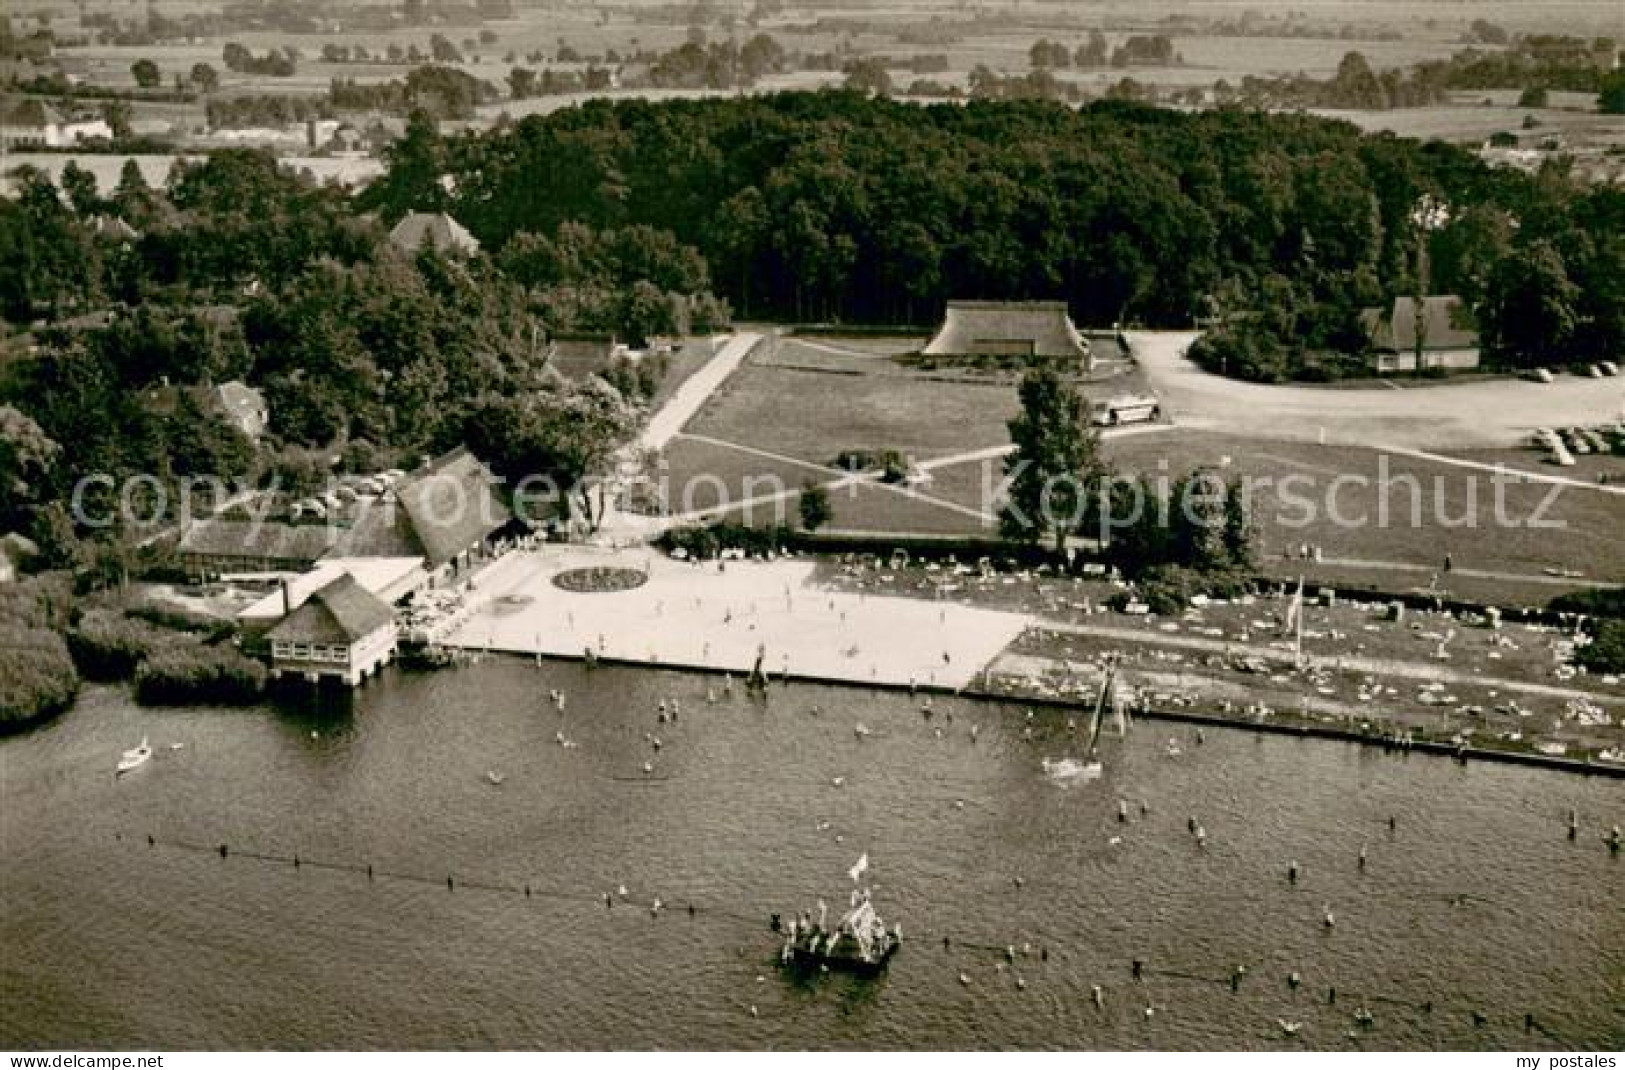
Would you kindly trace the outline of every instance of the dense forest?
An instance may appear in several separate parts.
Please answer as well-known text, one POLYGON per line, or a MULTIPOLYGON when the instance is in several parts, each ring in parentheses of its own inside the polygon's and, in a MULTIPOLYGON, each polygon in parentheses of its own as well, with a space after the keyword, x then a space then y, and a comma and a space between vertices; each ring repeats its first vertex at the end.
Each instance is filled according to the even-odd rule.
POLYGON ((1080 325, 1212 326, 1201 353, 1228 373, 1264 379, 1305 376, 1361 347, 1357 311, 1414 292, 1460 293, 1478 312, 1492 359, 1517 364, 1593 358, 1625 349, 1625 190, 1577 185, 1557 166, 1532 176, 1490 169, 1455 147, 1364 135, 1344 122, 1237 110, 1179 113, 1119 102, 1074 109, 1031 101, 918 107, 844 91, 698 101, 589 103, 487 134, 443 138, 425 118, 411 122, 382 179, 356 198, 293 175, 265 153, 232 149, 177 168, 164 189, 149 188, 132 164, 111 192, 69 167, 58 186, 38 172, 23 175, 20 197, 0 203, 0 315, 32 329, 33 352, 0 368, 0 525, 34 531, 63 565, 77 563, 63 505, 74 476, 90 470, 178 480, 196 472, 301 485, 335 457, 359 467, 474 440, 497 465, 578 470, 605 454, 577 425, 626 431, 638 401, 636 383, 572 385, 544 373, 545 338, 583 330, 630 340, 713 328, 738 317, 932 325, 949 297, 1066 299, 1080 325), (451 212, 484 246, 470 258, 404 253, 386 239, 388 225, 411 209, 451 212), (271 410, 271 438, 255 448, 214 416, 195 389, 239 377, 264 390, 271 410))
POLYGON ((1555 291, 1572 323, 1544 352, 1546 360, 1618 350, 1622 340, 1619 278, 1625 277, 1621 190, 1581 188, 1553 166, 1534 176, 1489 169, 1463 149, 1359 133, 1351 124, 1229 108, 1186 114, 1115 101, 1074 109, 1038 102, 978 102, 918 107, 844 91, 691 102, 592 102, 484 135, 445 140, 426 134, 399 144, 389 173, 361 197, 389 217, 425 205, 449 209, 496 253, 523 235, 552 235, 568 222, 599 228, 654 226, 699 251, 717 291, 744 317, 930 324, 948 297, 1065 298, 1079 323, 1177 326, 1249 313, 1269 344, 1293 351, 1358 347, 1357 311, 1424 288, 1484 303, 1500 267, 1506 275, 1535 247, 1556 259, 1555 291), (1418 208, 1442 205, 1421 224, 1418 208))

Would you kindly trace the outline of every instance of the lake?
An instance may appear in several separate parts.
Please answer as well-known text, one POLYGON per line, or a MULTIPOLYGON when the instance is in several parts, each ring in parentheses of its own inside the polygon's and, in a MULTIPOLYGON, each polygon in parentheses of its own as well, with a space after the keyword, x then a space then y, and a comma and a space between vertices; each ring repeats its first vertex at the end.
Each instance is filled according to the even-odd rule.
POLYGON ((391 671, 359 693, 243 710, 141 708, 120 688, 94 687, 59 721, 0 742, 0 1039, 9 1048, 1498 1048, 1617 1048, 1625 1044, 1625 925, 1618 904, 1624 866, 1600 840, 1625 814, 1620 782, 1228 730, 1139 723, 1105 740, 1102 778, 1057 783, 1040 762, 1083 751, 1064 714, 939 698, 929 719, 907 695, 838 688, 775 687, 765 705, 702 675, 493 659, 436 675, 391 671), (780 976, 768 914, 847 902, 847 869, 865 852, 879 912, 904 926, 905 944, 879 981, 780 976), (157 752, 147 766, 116 780, 115 761, 146 734, 157 752), (658 702, 681 702, 677 723, 659 723, 658 702), (1204 850, 1186 830, 1193 816, 1208 833, 1204 850), (1566 837, 1570 806, 1581 818, 1578 838, 1566 837), (1235 992, 1226 980, 1237 963, 1248 970, 1235 992))

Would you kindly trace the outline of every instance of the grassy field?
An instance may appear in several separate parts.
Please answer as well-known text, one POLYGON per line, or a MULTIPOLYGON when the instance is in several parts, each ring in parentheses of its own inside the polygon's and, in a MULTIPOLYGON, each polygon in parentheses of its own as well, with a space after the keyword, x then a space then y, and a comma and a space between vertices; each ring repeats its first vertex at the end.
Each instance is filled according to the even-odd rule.
POLYGON ((829 374, 757 365, 749 362, 722 387, 687 429, 693 432, 827 465, 844 449, 896 450, 919 461, 1008 442, 1006 425, 1018 409, 1015 392, 1009 388, 919 380, 902 384, 890 377, 829 374))
MULTIPOLYGON (((1582 488, 1520 483, 1505 485, 1501 517, 1497 518, 1491 473, 1357 447, 1281 444, 1233 436, 1178 432, 1109 442, 1105 453, 1119 468, 1174 477, 1199 465, 1213 465, 1260 482, 1252 502, 1266 558, 1276 560, 1303 543, 1321 547, 1324 557, 1400 563, 1438 569, 1448 553, 1457 568, 1540 576, 1549 568, 1575 566, 1591 579, 1625 581, 1625 541, 1617 534, 1625 515, 1625 497, 1582 488), (1409 480, 1414 478, 1420 492, 1411 491, 1409 480)), ((1425 585, 1427 574, 1391 573, 1389 586, 1425 585)))
MULTIPOLYGON (((664 454, 668 508, 675 513, 722 510, 747 498, 800 488, 808 478, 820 483, 838 476, 830 470, 783 462, 706 442, 680 437, 669 445, 664 454)), ((751 523, 768 526, 796 516, 796 502, 792 500, 782 504, 766 504, 752 510, 751 523)))

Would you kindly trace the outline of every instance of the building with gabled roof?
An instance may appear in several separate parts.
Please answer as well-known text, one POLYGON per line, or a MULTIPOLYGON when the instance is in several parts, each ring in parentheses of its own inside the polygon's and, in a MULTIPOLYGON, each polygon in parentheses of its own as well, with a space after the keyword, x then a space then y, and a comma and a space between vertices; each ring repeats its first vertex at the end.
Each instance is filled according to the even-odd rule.
POLYGON ((396 645, 395 621, 391 607, 366 589, 351 573, 345 572, 315 590, 266 634, 271 650, 273 678, 297 675, 314 682, 326 677, 353 686, 379 671, 393 656, 396 645))
POLYGON ((1081 371, 1089 371, 1092 362, 1089 344, 1072 322, 1065 302, 1043 301, 1015 302, 972 301, 949 301, 940 327, 922 352, 927 357, 1023 357, 1076 363, 1081 371))
POLYGON ((181 537, 177 550, 180 563, 190 577, 201 580, 230 574, 304 572, 335 548, 339 532, 325 523, 294 524, 275 520, 246 520, 216 517, 188 524, 181 537))
POLYGON ((210 393, 210 401, 222 414, 226 420, 251 439, 258 439, 268 427, 269 413, 268 406, 263 392, 236 379, 215 386, 210 393))
POLYGON ((416 254, 426 243, 441 252, 468 255, 478 254, 481 247, 477 239, 464 227, 447 213, 408 212, 390 231, 389 240, 404 252, 416 254))
POLYGON ((493 537, 514 518, 496 493, 492 473, 464 447, 459 447, 407 474, 383 497, 360 504, 351 527, 336 553, 351 557, 422 557, 431 572, 456 571, 486 551, 493 537))
POLYGON ((1368 339, 1374 370, 1379 373, 1422 370, 1430 368, 1469 369, 1479 367, 1480 346, 1478 333, 1467 304, 1457 295, 1433 295, 1417 299, 1403 296, 1395 298, 1390 308, 1369 308, 1362 311, 1360 321, 1368 339))

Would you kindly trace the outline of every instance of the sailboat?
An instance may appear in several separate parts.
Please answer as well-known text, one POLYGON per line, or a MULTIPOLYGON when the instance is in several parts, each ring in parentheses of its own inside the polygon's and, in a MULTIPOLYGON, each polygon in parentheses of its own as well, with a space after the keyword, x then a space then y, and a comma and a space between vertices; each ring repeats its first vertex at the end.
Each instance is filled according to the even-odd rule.
POLYGON ((134 769, 146 763, 152 757, 152 749, 149 744, 148 739, 145 735, 137 747, 124 751, 117 766, 116 774, 121 775, 134 769))
POLYGON ((1087 763, 1084 770, 1091 778, 1099 775, 1103 767, 1098 758, 1098 741, 1102 723, 1102 715, 1108 693, 1112 694, 1120 731, 1126 731, 1126 727, 1122 719, 1122 709, 1112 688, 1117 663, 1115 658, 1108 658, 1100 690, 1091 719, 1090 735, 1087 753, 1087 763))

